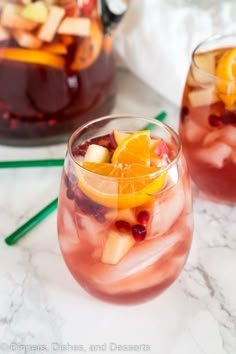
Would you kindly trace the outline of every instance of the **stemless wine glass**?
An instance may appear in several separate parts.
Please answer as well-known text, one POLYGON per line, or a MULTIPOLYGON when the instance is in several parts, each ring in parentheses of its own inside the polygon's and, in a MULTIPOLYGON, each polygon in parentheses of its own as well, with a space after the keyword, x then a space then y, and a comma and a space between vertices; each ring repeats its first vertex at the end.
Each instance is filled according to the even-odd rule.
POLYGON ((180 123, 180 135, 185 156, 189 167, 190 175, 202 194, 214 201, 221 202, 229 204, 236 203, 236 185, 235 181, 236 171, 236 66, 236 35, 226 35, 224 36, 215 36, 203 42, 197 46, 192 55, 192 60, 188 74, 183 95, 180 123))
POLYGON ((110 302, 128 304, 143 302, 159 294, 175 280, 185 264, 190 248, 192 236, 192 205, 188 174, 185 161, 182 155, 180 142, 176 133, 168 126, 155 120, 134 116, 107 116, 87 123, 75 131, 69 141, 61 183, 58 212, 58 230, 60 247, 65 261, 71 273, 81 286, 96 297, 110 302))

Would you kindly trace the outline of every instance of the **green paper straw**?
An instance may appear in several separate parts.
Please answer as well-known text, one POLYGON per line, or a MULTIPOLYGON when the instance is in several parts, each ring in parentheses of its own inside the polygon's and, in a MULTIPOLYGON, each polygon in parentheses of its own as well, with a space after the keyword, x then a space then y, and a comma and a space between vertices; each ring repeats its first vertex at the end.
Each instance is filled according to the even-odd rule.
MULTIPOLYGON (((164 112, 162 112, 156 116, 155 116, 154 120, 155 118, 155 120, 164 121, 165 117, 166 119, 167 113, 163 111, 164 112)), ((146 125, 143 129, 144 130, 152 130, 155 126, 155 124, 154 123, 150 123, 146 125)))
MULTIPOLYGON (((30 219, 11 234, 5 238, 5 243, 10 246, 15 244, 19 240, 28 232, 47 217, 47 216, 57 208, 58 199, 56 198, 49 204, 40 211, 30 219)), ((63 165, 64 160, 60 159, 61 160, 41 160, 25 161, 14 161, 16 164, 17 162, 20 164, 17 166, 8 166, 11 167, 40 167, 59 166, 63 165), (55 161, 60 161, 60 164, 56 165, 51 164, 52 162, 55 163, 55 161), (20 165, 22 162, 26 163, 26 162, 30 163, 26 166, 20 165), (47 162, 49 164, 41 165, 35 164, 39 162, 43 164, 47 162)), ((167 112, 162 112, 155 117, 156 120, 163 121, 167 115, 167 112)), ((150 123, 142 129, 147 130, 151 130, 155 126, 154 123, 150 123)), ((7 163, 12 163, 12 160, 7 163)), ((0 165, 3 164, 3 161, 0 165)))
POLYGON ((5 238, 5 243, 10 246, 14 244, 19 240, 28 232, 44 219, 57 208, 58 201, 57 197, 49 204, 36 214, 30 219, 11 234, 5 238))
POLYGON ((0 168, 16 168, 35 167, 48 167, 63 166, 64 162, 64 159, 46 159, 44 160, 28 160, 8 161, 0 161, 0 168))

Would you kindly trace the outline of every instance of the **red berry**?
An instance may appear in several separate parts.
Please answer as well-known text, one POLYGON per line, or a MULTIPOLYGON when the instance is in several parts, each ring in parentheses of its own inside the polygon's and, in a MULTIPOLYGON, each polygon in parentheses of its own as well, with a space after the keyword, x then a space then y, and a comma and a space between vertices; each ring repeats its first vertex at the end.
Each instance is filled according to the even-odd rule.
POLYGON ((129 232, 131 228, 131 224, 130 226, 129 222, 122 220, 117 220, 115 223, 115 225, 118 231, 125 232, 129 232))
POLYGON ((222 120, 220 116, 215 115, 211 114, 208 119, 210 125, 216 127, 220 126, 222 124, 222 120))
POLYGON ((147 230, 146 232, 146 228, 145 226, 140 224, 137 224, 132 226, 132 234, 135 239, 135 240, 139 242, 144 240, 146 236, 147 230))
POLYGON ((140 224, 146 224, 148 221, 150 217, 149 212, 145 210, 143 210, 139 212, 137 216, 137 219, 140 224))

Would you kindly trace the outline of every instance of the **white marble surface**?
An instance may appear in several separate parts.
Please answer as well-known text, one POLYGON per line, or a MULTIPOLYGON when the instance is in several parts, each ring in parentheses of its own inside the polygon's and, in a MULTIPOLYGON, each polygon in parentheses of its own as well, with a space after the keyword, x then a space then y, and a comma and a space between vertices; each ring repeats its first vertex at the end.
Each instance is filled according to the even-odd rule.
MULTIPOLYGON (((214 204, 201 199, 194 191, 194 210, 195 228, 192 249, 184 270, 178 280, 162 295, 154 300, 143 305, 127 307, 106 304, 87 295, 76 283, 66 268, 59 251, 56 229, 56 212, 52 214, 20 241, 17 245, 10 247, 5 245, 4 238, 57 195, 61 168, 0 170, 0 353, 79 353, 83 350, 92 353, 92 345, 100 345, 99 353, 126 353, 126 350, 119 350, 109 343, 136 345, 140 345, 140 350, 128 352, 160 354, 236 354, 236 208, 214 204)), ((176 129, 178 124, 178 110, 159 97, 142 83, 128 73, 119 73, 117 102, 114 112, 154 115, 164 108, 168 113, 167 122, 176 129)), ((0 146, 0 160, 31 158, 64 157, 66 146, 63 144, 44 148, 13 148, 0 146)))

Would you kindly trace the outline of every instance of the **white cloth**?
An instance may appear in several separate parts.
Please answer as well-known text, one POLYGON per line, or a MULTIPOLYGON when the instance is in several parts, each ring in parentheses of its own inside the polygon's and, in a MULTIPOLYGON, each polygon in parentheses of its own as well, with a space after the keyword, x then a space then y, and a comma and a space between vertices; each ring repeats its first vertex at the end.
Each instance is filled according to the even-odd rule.
POLYGON ((191 58, 191 54, 193 50, 199 42, 212 35, 236 32, 236 23, 235 19, 236 9, 236 1, 214 0, 131 0, 129 9, 123 21, 117 30, 114 37, 115 51, 119 62, 127 67, 160 94, 167 98, 178 105, 180 104, 185 81, 191 58))

